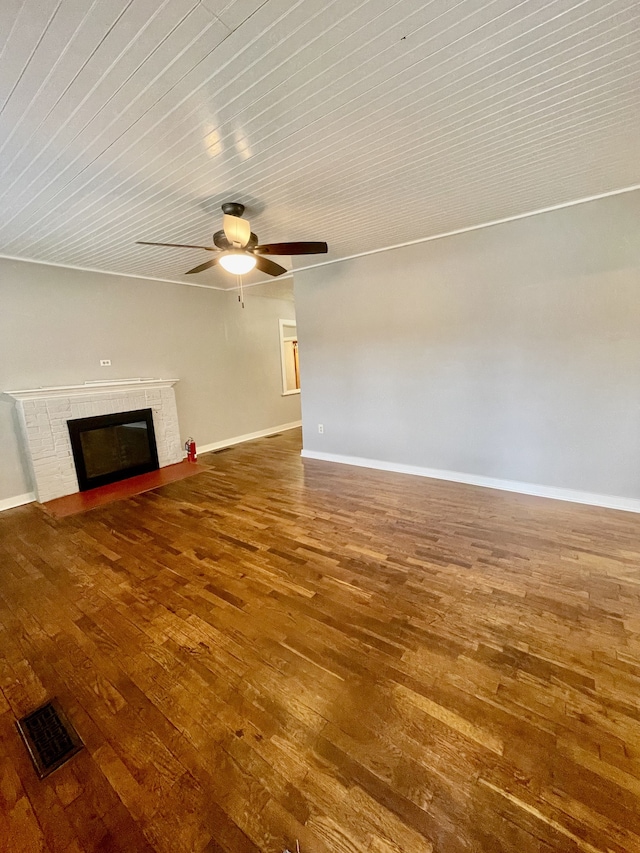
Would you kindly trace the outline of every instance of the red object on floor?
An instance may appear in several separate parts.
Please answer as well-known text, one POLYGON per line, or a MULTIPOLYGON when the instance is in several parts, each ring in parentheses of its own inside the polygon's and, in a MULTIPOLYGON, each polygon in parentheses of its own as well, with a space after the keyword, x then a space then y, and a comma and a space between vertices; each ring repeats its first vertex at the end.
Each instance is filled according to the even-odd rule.
POLYGON ((185 450, 187 454, 187 461, 192 462, 197 462, 197 457, 196 444, 193 438, 189 437, 185 443, 185 450))
POLYGON ((192 462, 183 461, 179 463, 161 468, 157 470, 83 492, 79 492, 43 503, 42 507, 53 517, 60 518, 84 512, 102 505, 139 494, 197 474, 207 470, 205 466, 192 462))

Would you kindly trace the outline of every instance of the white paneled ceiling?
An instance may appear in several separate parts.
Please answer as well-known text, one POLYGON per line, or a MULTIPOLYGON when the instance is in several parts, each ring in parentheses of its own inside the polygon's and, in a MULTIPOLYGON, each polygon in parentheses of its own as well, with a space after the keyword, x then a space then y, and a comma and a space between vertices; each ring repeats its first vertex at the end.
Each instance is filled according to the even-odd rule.
MULTIPOLYGON (((1 0, 0 17, 0 255, 220 287, 235 283, 220 269, 185 278, 184 271, 208 259, 204 251, 136 246, 135 240, 211 244, 212 233, 220 227, 222 201, 241 201, 260 241, 327 240, 331 260, 627 187, 640 182, 640 1, 629 0, 230 0, 1 0)), ((295 260, 298 266, 328 259, 320 256, 295 260)))

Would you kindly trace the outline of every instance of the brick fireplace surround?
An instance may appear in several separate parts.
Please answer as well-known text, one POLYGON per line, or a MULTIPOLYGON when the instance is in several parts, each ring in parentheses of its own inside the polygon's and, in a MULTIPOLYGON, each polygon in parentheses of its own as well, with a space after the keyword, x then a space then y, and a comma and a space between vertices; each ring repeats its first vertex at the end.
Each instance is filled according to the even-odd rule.
POLYGON ((79 491, 67 424, 67 420, 148 408, 152 408, 153 420, 160 468, 179 462, 184 458, 173 386, 177 380, 148 379, 131 379, 107 382, 88 382, 82 385, 48 387, 21 391, 4 392, 15 399, 37 500, 41 503, 79 491))

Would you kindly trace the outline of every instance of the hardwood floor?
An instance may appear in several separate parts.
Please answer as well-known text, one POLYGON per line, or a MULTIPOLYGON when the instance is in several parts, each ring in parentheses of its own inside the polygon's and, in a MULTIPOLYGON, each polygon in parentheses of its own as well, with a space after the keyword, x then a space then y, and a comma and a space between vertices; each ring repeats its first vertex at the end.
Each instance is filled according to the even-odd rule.
POLYGON ((201 457, 205 473, 74 517, 54 519, 35 504, 0 514, 0 848, 15 851, 128 851, 280 853, 299 839, 301 853, 508 853, 633 853, 640 850, 640 519, 635 515, 300 459, 298 431, 201 457), (44 781, 37 780, 15 728, 15 720, 55 694, 88 747, 44 781))

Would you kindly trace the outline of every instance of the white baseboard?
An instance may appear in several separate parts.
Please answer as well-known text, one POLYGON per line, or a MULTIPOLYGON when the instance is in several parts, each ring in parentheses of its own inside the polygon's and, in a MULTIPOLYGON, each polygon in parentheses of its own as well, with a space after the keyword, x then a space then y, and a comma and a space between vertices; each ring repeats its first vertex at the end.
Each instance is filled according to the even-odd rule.
POLYGON ((487 477, 439 469, 434 469, 351 456, 304 450, 300 454, 305 458, 350 465, 449 481, 546 498, 607 508, 640 513, 640 499, 609 495, 604 495, 542 485, 487 477))
POLYGON ((17 495, 10 498, 0 499, 0 512, 33 502, 37 499, 34 492, 30 492, 21 495, 17 495))
MULTIPOLYGON (((604 495, 542 485, 486 477, 438 469, 434 469, 351 456, 303 450, 301 456, 306 458, 417 476, 454 482, 552 499, 640 513, 640 499, 609 495, 604 495)), ((205 445, 198 448, 198 453, 204 453, 296 428, 301 426, 301 421, 296 421, 287 424, 205 445)), ((0 512, 36 501, 35 493, 30 492, 0 500, 0 512)))
POLYGON ((198 454, 203 454, 214 450, 218 450, 251 440, 276 434, 285 431, 300 427, 303 421, 299 420, 247 434, 237 436, 220 441, 200 446, 197 449, 198 454))

